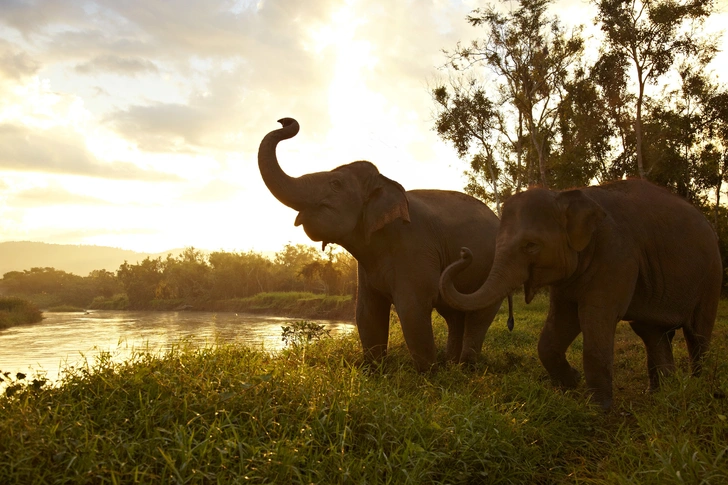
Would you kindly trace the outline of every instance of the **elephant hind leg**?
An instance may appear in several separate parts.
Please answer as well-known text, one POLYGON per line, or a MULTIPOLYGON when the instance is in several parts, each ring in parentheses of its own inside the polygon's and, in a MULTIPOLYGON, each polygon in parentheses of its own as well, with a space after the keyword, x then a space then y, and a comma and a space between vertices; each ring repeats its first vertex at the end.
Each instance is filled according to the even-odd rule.
POLYGON ((483 343, 488 330, 500 308, 502 301, 496 304, 478 311, 466 313, 464 319, 464 333, 458 362, 461 363, 471 364, 475 363, 482 350, 483 343))
POLYGON ((702 362, 704 354, 708 350, 717 313, 717 304, 699 306, 694 313, 693 318, 689 325, 686 325, 683 329, 691 364, 691 371, 694 376, 698 376, 701 372, 702 368, 702 362))
POLYGON ((446 357, 447 361, 457 363, 461 353, 463 344, 463 337, 465 329, 465 314, 462 312, 450 309, 438 309, 438 313, 442 315, 447 324, 448 331, 446 357))
POLYGON ((643 341, 646 349, 647 357, 647 363, 650 388, 653 391, 658 389, 660 384, 660 377, 669 375, 673 373, 675 368, 672 347, 672 342, 675 332, 674 328, 667 330, 664 327, 651 323, 639 321, 633 321, 629 324, 635 332, 643 341))

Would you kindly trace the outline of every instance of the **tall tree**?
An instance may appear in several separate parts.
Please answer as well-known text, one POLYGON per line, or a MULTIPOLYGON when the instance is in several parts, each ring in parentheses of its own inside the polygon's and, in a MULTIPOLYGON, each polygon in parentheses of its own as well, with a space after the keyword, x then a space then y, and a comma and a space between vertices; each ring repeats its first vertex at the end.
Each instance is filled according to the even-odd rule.
POLYGON ((633 74, 637 92, 634 101, 634 129, 637 172, 641 178, 647 177, 644 158, 644 127, 643 112, 647 97, 646 87, 650 84, 656 84, 672 68, 677 57, 681 55, 690 55, 699 50, 701 41, 695 36, 695 24, 703 21, 712 13, 714 6, 713 0, 592 0, 598 9, 597 21, 605 35, 606 44, 604 48, 606 55, 616 58, 614 64, 623 66, 626 62, 633 66, 633 74))
POLYGON ((470 171, 464 172, 468 178, 467 192, 495 205, 496 213, 500 216, 501 195, 500 190, 501 169, 496 161, 496 153, 499 136, 503 135, 503 120, 497 105, 487 97, 484 87, 477 84, 474 79, 465 83, 451 83, 451 91, 440 85, 431 91, 439 112, 436 122, 436 130, 439 136, 453 144, 460 158, 465 158, 474 151, 470 161, 470 171))
POLYGON ((438 111, 436 124, 439 135, 454 144, 460 156, 470 158, 468 191, 477 193, 478 180, 487 183, 497 208, 502 200, 499 184, 508 192, 521 190, 523 186, 538 183, 549 186, 549 154, 553 147, 559 104, 566 92, 565 87, 582 53, 584 44, 579 27, 568 34, 556 18, 546 15, 552 0, 520 0, 513 2, 502 0, 500 4, 513 4, 517 7, 504 14, 496 3, 474 11, 466 18, 472 26, 483 28, 485 36, 465 46, 459 43, 453 52, 448 53, 447 67, 470 74, 471 80, 464 82, 460 79, 452 80, 449 86, 439 85, 432 92, 438 111), (471 75, 477 69, 478 76, 471 75), (483 80, 472 81, 477 77, 483 80))

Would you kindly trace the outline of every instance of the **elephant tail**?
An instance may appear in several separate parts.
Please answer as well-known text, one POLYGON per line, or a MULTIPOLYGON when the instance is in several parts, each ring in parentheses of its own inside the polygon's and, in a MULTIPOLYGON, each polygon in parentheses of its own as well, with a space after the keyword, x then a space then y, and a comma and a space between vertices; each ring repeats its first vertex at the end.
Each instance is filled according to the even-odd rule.
POLYGON ((507 296, 508 306, 508 314, 507 327, 509 331, 513 331, 514 326, 513 303, 513 299, 512 294, 509 293, 507 296))

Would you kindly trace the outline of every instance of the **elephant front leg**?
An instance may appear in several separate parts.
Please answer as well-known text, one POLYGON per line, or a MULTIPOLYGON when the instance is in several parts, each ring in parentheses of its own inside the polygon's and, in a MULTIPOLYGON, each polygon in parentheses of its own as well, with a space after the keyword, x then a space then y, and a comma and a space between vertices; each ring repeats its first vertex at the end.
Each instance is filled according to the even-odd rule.
POLYGON ((579 324, 577 304, 556 301, 552 298, 548 315, 538 343, 538 352, 540 360, 546 369, 554 385, 566 388, 575 388, 580 378, 580 373, 568 363, 565 353, 568 348, 581 331, 579 324))
POLYGON ((583 334, 583 358, 584 372, 587 386, 593 392, 592 399, 604 409, 611 407, 613 392, 612 384, 613 378, 614 340, 618 318, 617 313, 600 308, 583 305, 579 309, 579 317, 583 334))
POLYGON ((359 284, 357 292, 356 317, 356 324, 364 355, 365 362, 370 363, 379 361, 386 355, 389 333, 389 319, 391 304, 388 299, 365 285, 362 276, 362 271, 360 270, 359 284))
POLYGON ((423 372, 431 370, 436 361, 436 350, 431 320, 432 306, 423 304, 422 299, 407 297, 395 298, 394 304, 399 316, 405 341, 418 371, 423 372))

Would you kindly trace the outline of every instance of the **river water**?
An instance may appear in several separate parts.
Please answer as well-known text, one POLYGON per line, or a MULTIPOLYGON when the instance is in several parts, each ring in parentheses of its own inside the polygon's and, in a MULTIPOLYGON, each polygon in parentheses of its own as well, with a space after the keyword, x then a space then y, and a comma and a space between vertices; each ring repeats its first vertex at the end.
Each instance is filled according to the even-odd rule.
MULTIPOLYGON (((95 310, 88 313, 65 313, 43 312, 44 320, 37 324, 13 327, 0 331, 0 372, 23 373, 29 377, 42 376, 51 381, 57 381, 62 368, 69 366, 79 367, 87 361, 91 364, 100 352, 109 352, 115 361, 121 361, 129 357, 135 349, 162 352, 185 341, 197 346, 209 346, 219 341, 244 343, 254 348, 275 352, 284 347, 281 335, 283 326, 298 319, 293 318, 262 316, 231 313, 195 312, 173 312, 113 311, 95 310)), ((315 321, 325 326, 333 336, 349 333, 355 329, 351 322, 315 321)))

